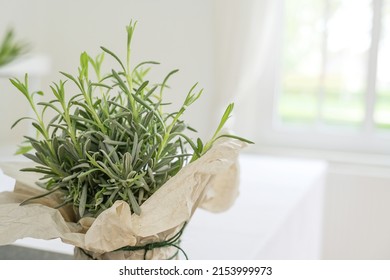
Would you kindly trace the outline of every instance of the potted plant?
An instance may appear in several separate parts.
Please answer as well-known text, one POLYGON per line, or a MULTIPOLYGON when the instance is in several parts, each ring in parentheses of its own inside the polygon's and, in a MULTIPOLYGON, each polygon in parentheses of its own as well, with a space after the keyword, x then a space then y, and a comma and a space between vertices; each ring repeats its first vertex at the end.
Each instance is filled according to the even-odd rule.
POLYGON ((0 67, 10 63, 19 57, 25 54, 29 51, 29 47, 26 43, 19 41, 15 40, 15 33, 13 29, 8 29, 5 34, 3 39, 0 44, 0 67))
MULTIPOLYGON (((20 216, 20 211, 36 211, 53 215, 36 224, 32 221, 26 235, 39 238, 51 238, 60 237, 63 241, 76 245, 75 255, 80 258, 103 259, 164 259, 175 258, 180 250, 180 237, 186 224, 196 209, 204 203, 211 210, 218 187, 209 185, 218 181, 218 176, 231 172, 235 167, 238 151, 249 141, 234 135, 222 133, 223 128, 233 109, 233 103, 228 106, 212 138, 207 143, 198 138, 194 142, 188 132, 197 133, 183 119, 183 114, 202 94, 195 84, 188 92, 181 107, 175 112, 166 112, 167 105, 164 101, 164 91, 168 89, 168 80, 177 70, 170 72, 161 83, 153 84, 146 78, 150 68, 157 63, 152 61, 143 62, 133 67, 131 63, 131 44, 136 24, 131 22, 127 27, 127 53, 125 61, 121 59, 112 51, 102 46, 103 53, 93 58, 85 52, 81 54, 77 77, 61 71, 66 80, 51 85, 53 100, 35 103, 34 95, 44 95, 41 91, 29 92, 27 74, 24 80, 11 79, 12 84, 26 97, 35 115, 18 120, 14 125, 25 119, 30 120, 37 132, 37 138, 26 136, 26 141, 19 151, 37 165, 22 170, 41 174, 39 185, 44 190, 22 191, 15 189, 15 193, 24 193, 21 205, 11 205, 16 212, 10 225, 15 226, 20 216), (106 55, 115 60, 118 67, 105 74, 102 66, 106 55), (36 233, 37 229, 50 225, 58 230, 46 235, 36 233), (72 84, 77 92, 68 93, 68 84, 72 84), (51 119, 46 117, 51 110, 51 119)), ((220 210, 229 206, 237 193, 232 181, 222 192, 231 193, 215 210, 220 210)))

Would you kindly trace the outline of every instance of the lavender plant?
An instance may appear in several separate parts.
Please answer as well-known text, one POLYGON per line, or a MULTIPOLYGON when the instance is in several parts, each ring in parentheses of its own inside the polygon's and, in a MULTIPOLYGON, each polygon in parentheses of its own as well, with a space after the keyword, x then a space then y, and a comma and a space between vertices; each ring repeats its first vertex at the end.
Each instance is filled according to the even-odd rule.
MULTIPOLYGON (((147 75, 152 66, 157 63, 152 61, 142 62, 131 69, 131 44, 136 24, 131 22, 127 27, 127 54, 125 62, 109 49, 102 47, 103 52, 94 59, 85 52, 81 54, 77 77, 61 71, 66 80, 52 84, 51 89, 54 98, 48 102, 35 103, 34 97, 44 92, 29 92, 27 74, 24 80, 11 79, 12 84, 25 96, 35 114, 35 118, 27 117, 18 120, 13 126, 25 119, 30 120, 37 131, 38 138, 25 137, 27 144, 18 151, 37 164, 35 168, 26 168, 22 171, 41 173, 43 176, 39 185, 48 190, 42 196, 58 191, 63 194, 63 203, 57 207, 72 203, 79 216, 97 216, 117 200, 127 201, 134 213, 141 214, 140 206, 168 180, 179 172, 184 166, 205 154, 217 139, 224 137, 231 137, 247 142, 251 142, 237 136, 219 134, 233 109, 233 103, 228 106, 213 137, 205 143, 199 138, 194 142, 187 132, 195 131, 182 120, 183 113, 201 96, 203 90, 197 90, 197 83, 190 89, 178 111, 169 113, 164 112, 167 104, 163 101, 164 91, 168 88, 167 81, 177 70, 171 71, 161 83, 153 84, 147 79, 147 75), (104 57, 108 55, 117 62, 118 68, 105 75, 102 68, 104 57), (67 96, 67 83, 73 83, 77 89, 77 93, 67 96), (46 114, 51 110, 55 113, 51 121, 45 121, 46 114), (92 80, 90 73, 91 67, 97 80, 92 80), (28 153, 31 148, 33 152, 28 153)), ((23 203, 33 202, 36 196, 23 203)))

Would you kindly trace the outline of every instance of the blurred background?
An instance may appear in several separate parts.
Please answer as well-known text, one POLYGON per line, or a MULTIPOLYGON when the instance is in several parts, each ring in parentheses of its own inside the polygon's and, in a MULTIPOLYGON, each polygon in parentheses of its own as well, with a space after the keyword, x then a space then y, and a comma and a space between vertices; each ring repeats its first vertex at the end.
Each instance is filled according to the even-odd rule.
MULTIPOLYGON (((139 21, 133 42, 134 63, 152 59, 161 63, 151 74, 151 79, 160 80, 172 69, 181 69, 171 81, 172 89, 166 98, 180 104, 191 87, 196 81, 205 92, 201 98, 187 113, 186 118, 204 139, 210 136, 225 108, 231 101, 235 103, 234 115, 228 125, 237 134, 257 142, 245 152, 267 156, 322 160, 328 164, 323 211, 321 259, 390 259, 390 253, 390 140, 390 0, 158 0, 74 1, 44 0, 0 0, 0 36, 13 27, 16 37, 30 44, 31 50, 25 58, 38 57, 35 67, 42 70, 36 71, 34 86, 48 93, 51 83, 62 78, 58 72, 76 73, 81 51, 86 51, 93 56, 100 53, 99 46, 104 46, 120 54, 125 55, 125 27, 131 19, 139 21)), ((21 75, 25 68, 0 71, 0 117, 0 150, 2 156, 11 156, 16 146, 30 130, 25 123, 10 131, 10 127, 17 118, 30 114, 24 98, 13 89, 8 81, 9 75, 21 75)))

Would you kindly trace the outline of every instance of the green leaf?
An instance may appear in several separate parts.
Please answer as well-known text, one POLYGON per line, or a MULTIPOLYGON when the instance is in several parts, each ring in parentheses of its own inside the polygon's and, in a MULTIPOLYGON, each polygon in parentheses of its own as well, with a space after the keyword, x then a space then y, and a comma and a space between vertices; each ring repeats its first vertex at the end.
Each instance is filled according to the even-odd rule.
POLYGON ((223 135, 219 135, 216 139, 225 138, 229 138, 236 139, 249 144, 255 144, 255 143, 249 140, 242 137, 240 137, 235 135, 225 134, 221 134, 223 135))
POLYGON ((130 189, 130 188, 127 187, 127 192, 129 200, 129 204, 131 205, 133 210, 136 215, 140 215, 141 213, 141 209, 134 195, 130 189))
POLYGON ((36 129, 36 130, 40 132, 42 136, 46 135, 46 133, 45 128, 42 128, 38 123, 34 122, 32 124, 36 129))
POLYGON ((15 87, 29 99, 31 99, 28 93, 28 91, 26 85, 22 83, 22 82, 15 78, 14 79, 10 79, 10 81, 13 85, 15 87))
POLYGON ((87 186, 85 183, 82 188, 82 192, 80 198, 79 206, 78 208, 80 217, 83 217, 86 208, 87 194, 87 186))
POLYGON ((202 154, 203 150, 203 144, 200 138, 197 138, 197 150, 198 154, 202 154))
POLYGON ((13 124, 11 127, 12 130, 20 121, 25 120, 30 120, 35 121, 35 119, 30 117, 23 117, 19 119, 14 123, 13 124))
POLYGON ((108 49, 104 47, 101 46, 101 49, 106 53, 110 55, 119 63, 123 70, 124 71, 126 71, 126 69, 123 64, 122 62, 117 55, 108 49))
POLYGON ((166 86, 166 84, 169 78, 173 75, 179 71, 179 69, 174 69, 176 70, 173 70, 167 75, 163 81, 163 82, 160 89, 160 98, 162 95, 163 90, 166 86))
POLYGON ((215 135, 219 133, 222 129, 224 126, 226 122, 230 117, 234 107, 234 103, 230 103, 232 104, 229 104, 225 110, 225 111, 218 126, 216 130, 215 135))
POLYGON ((15 153, 16 155, 20 155, 25 154, 31 151, 34 148, 31 146, 19 146, 19 147, 15 153))
POLYGON ((161 63, 154 61, 145 61, 140 63, 134 67, 133 72, 134 72, 139 68, 144 65, 158 65, 161 63))
POLYGON ((34 196, 25 200, 20 203, 20 206, 26 205, 27 204, 34 200, 47 196, 59 190, 60 188, 58 187, 56 188, 55 188, 51 190, 40 195, 34 196))
POLYGON ((40 159, 35 155, 26 153, 22 154, 27 158, 39 164, 44 165, 44 162, 40 161, 42 160, 40 159))

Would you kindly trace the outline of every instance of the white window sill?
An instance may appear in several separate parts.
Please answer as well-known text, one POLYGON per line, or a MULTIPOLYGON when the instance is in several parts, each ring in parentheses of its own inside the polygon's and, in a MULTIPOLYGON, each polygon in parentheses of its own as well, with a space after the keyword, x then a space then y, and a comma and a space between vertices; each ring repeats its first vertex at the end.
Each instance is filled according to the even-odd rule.
POLYGON ((264 145, 260 146, 259 146, 251 147, 250 146, 248 150, 252 153, 280 157, 289 157, 305 159, 324 160, 331 163, 341 164, 362 165, 370 165, 375 166, 390 167, 390 155, 386 154, 372 153, 346 152, 324 149, 314 149, 296 148, 281 146, 264 145))

